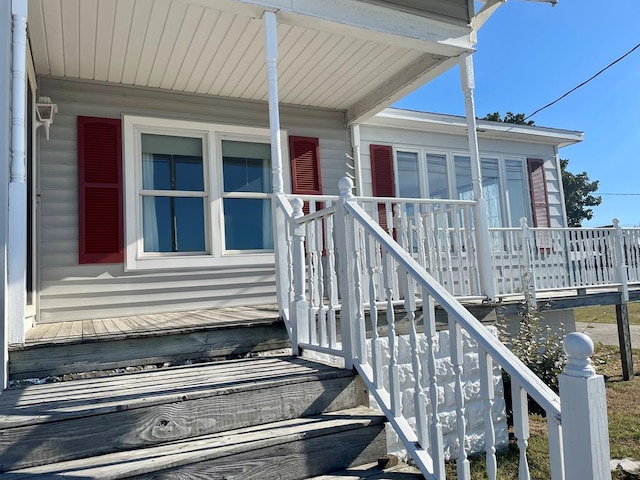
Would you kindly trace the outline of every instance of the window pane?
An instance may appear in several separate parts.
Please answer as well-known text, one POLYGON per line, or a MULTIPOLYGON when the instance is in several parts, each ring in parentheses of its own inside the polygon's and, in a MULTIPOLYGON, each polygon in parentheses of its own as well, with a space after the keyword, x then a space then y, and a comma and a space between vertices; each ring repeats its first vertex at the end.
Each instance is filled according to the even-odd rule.
POLYGON ((506 177, 506 200, 509 212, 509 216, 510 226, 515 227, 520 226, 520 219, 523 217, 528 218, 527 207, 527 202, 524 173, 523 172, 523 162, 516 160, 505 160, 506 177))
POLYGON ((473 199, 473 192, 471 170, 471 165, 469 157, 459 156, 454 157, 456 187, 458 199, 469 200, 473 199))
POLYGON ((427 166, 428 194, 430 198, 435 198, 444 199, 449 198, 449 191, 446 156, 440 155, 426 154, 427 166))
POLYGON ((203 158, 202 138, 147 134, 141 134, 142 154, 143 189, 150 190, 167 190, 204 191, 203 158))
POLYGON ((255 192, 270 193, 272 189, 271 184, 271 153, 269 144, 231 141, 222 141, 223 165, 224 192, 255 192))
POLYGON ((399 184, 398 189, 398 196, 408 198, 419 198, 420 196, 418 164, 418 154, 414 152, 405 152, 397 151, 397 157, 398 179, 399 184))
POLYGON ((204 203, 202 198, 168 197, 161 197, 143 196, 143 243, 145 252, 202 252, 206 251, 204 229, 204 203))
POLYGON ((498 227, 502 226, 502 214, 500 196, 498 159, 481 159, 481 169, 483 184, 483 195, 486 201, 489 227, 498 227))
POLYGON ((225 198, 223 201, 224 207, 225 235, 226 250, 273 250, 273 240, 271 214, 271 199, 264 199, 225 198))

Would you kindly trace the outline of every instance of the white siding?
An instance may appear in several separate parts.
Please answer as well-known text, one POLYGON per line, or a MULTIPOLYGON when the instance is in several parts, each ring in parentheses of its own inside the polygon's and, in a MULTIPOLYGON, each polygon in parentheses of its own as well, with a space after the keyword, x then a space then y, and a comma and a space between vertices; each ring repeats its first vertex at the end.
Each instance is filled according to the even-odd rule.
MULTIPOLYGON (((392 145, 395 147, 432 149, 436 151, 442 151, 469 152, 466 135, 444 133, 368 125, 361 125, 361 154, 362 190, 364 196, 372 196, 371 167, 369 149, 370 144, 392 145)), ((544 160, 551 223, 552 227, 564 227, 563 208, 559 185, 560 174, 555 167, 555 152, 553 144, 548 144, 487 138, 480 136, 478 141, 481 156, 501 155, 522 158, 538 158, 544 160)))
MULTIPOLYGON (((275 301, 274 265, 208 268, 177 271, 125 272, 122 264, 100 265, 78 265, 77 158, 76 118, 81 115, 118 118, 125 114, 175 118, 245 126, 268 127, 268 108, 264 103, 191 95, 148 89, 42 77, 39 84, 40 94, 50 96, 60 109, 52 128, 49 142, 41 138, 39 163, 40 189, 42 195, 39 213, 41 228, 39 234, 40 270, 40 322, 106 317, 223 306, 257 304, 275 301)), ((345 170, 344 154, 350 151, 349 134, 345 127, 344 112, 296 107, 282 107, 281 112, 282 127, 291 135, 319 137, 323 186, 326 193, 337 193, 337 182, 345 170)))

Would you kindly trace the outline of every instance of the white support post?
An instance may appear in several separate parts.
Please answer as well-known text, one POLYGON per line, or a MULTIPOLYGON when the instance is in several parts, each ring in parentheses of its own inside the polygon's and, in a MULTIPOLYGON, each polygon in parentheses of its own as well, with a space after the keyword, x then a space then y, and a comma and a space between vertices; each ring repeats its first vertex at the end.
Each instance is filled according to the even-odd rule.
POLYGON ((361 151, 361 147, 360 124, 351 124, 351 140, 352 144, 354 169, 355 183, 355 190, 358 195, 363 196, 362 185, 361 151))
POLYGON ((352 192, 353 184, 351 179, 344 177, 338 183, 340 194, 336 207, 334 230, 335 234, 338 264, 338 275, 341 303, 340 322, 342 347, 346 369, 353 369, 353 356, 356 352, 354 342, 356 338, 355 321, 357 310, 356 303, 354 270, 352 263, 354 258, 353 254, 355 247, 355 234, 353 226, 353 220, 348 215, 344 207, 344 203, 356 201, 352 192))
POLYGON ((475 82, 472 56, 469 54, 464 56, 460 63, 461 82, 464 95, 468 134, 468 141, 470 156, 474 199, 477 203, 474 209, 474 219, 476 242, 478 252, 477 259, 482 291, 492 302, 496 297, 496 290, 495 279, 492 271, 491 250, 488 221, 487 207, 483 192, 481 172, 481 164, 478 144, 474 97, 475 82))
MULTIPOLYGON (((292 246, 293 250, 293 271, 294 295, 293 304, 290 308, 292 327, 292 351, 293 355, 300 355, 299 343, 309 343, 309 323, 308 319, 309 311, 308 304, 305 293, 306 282, 305 275, 305 254, 304 250, 305 232, 305 226, 294 223, 291 228, 294 237, 292 246)), ((303 201, 298 198, 292 199, 293 215, 295 219, 303 216, 303 201)))
POLYGON ((26 220, 27 216, 26 159, 26 96, 27 92, 26 61, 27 34, 26 30, 27 14, 27 0, 12 0, 12 80, 11 153, 10 169, 8 222, 9 228, 7 251, 8 332, 8 343, 24 343, 25 327, 24 323, 26 296, 26 235, 27 229, 26 220))
MULTIPOLYGON (((266 11, 263 16, 263 27, 265 35, 265 60, 267 77, 271 150, 272 172, 272 190, 275 196, 284 194, 283 167, 280 125, 277 74, 278 43, 277 30, 277 20, 275 12, 266 11)), ((276 269, 276 285, 277 299, 281 315, 283 308, 289 303, 286 269, 287 256, 286 243, 282 235, 285 230, 285 216, 274 199, 273 203, 274 239, 274 253, 276 269)))
POLYGON ((567 361, 564 371, 559 377, 559 382, 562 412, 562 441, 564 449, 565 467, 565 480, 597 479, 611 480, 609 439, 605 385, 603 376, 596 374, 590 358, 594 350, 593 343, 589 337, 582 333, 571 333, 565 337, 564 345, 567 361))
POLYGON ((11 84, 10 80, 12 35, 12 10, 10 2, 0 2, 0 73, 0 123, 0 165, 4 165, 0 172, 0 236, 2 240, 0 248, 0 338, 1 346, 0 389, 6 388, 8 381, 8 368, 9 364, 8 351, 8 330, 9 320, 7 304, 7 247, 8 225, 8 194, 9 174, 7 166, 10 165, 10 147, 11 130, 10 126, 11 84))

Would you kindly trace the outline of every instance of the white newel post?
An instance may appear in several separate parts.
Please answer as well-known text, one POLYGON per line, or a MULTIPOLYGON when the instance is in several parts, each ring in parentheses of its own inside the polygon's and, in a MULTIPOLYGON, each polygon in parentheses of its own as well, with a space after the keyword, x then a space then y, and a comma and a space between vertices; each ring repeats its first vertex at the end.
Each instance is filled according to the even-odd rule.
POLYGON ((567 361, 564 371, 559 377, 560 397, 561 397, 562 439, 565 462, 565 480, 579 480, 590 479, 611 480, 609 442, 606 397, 604 379, 602 375, 596 375, 590 358, 594 350, 593 341, 584 333, 572 333, 565 336, 564 349, 567 356, 567 361))
MULTIPOLYGON (((293 304, 290 309, 292 328, 292 353, 299 356, 299 343, 309 343, 309 308, 305 293, 306 282, 305 275, 305 250, 304 246, 305 238, 305 227, 296 223, 291 228, 293 235, 293 271, 294 295, 293 304)), ((294 198, 291 203, 293 208, 293 217, 296 219, 303 216, 303 201, 298 198, 294 198)))
POLYGON ((470 156, 474 199, 477 203, 473 208, 476 243, 478 251, 477 257, 482 293, 490 300, 494 300, 496 296, 496 288, 495 279, 492 271, 491 250, 486 200, 485 202, 483 191, 481 172, 481 163, 478 144, 476 118, 474 100, 474 94, 475 82, 472 55, 468 54, 460 62, 461 82, 465 100, 465 106, 468 134, 468 141, 470 156))
MULTIPOLYGON (((263 18, 263 25, 265 36, 265 61, 267 74, 268 92, 269 116, 271 147, 272 175, 272 189, 274 196, 284 194, 283 168, 280 125, 277 74, 278 43, 277 32, 277 20, 275 12, 265 11, 263 18)), ((276 290, 278 303, 281 314, 284 307, 289 305, 288 286, 286 241, 283 237, 286 221, 284 213, 279 207, 275 197, 272 201, 272 207, 274 227, 273 233, 274 237, 274 252, 276 271, 276 290)))
POLYGON ((12 7, 12 106, 11 129, 12 135, 9 192, 9 203, 8 220, 9 230, 7 252, 8 316, 8 343, 23 343, 25 332, 24 318, 25 314, 26 290, 26 220, 27 216, 26 207, 27 200, 25 152, 26 140, 26 44, 27 0, 12 0, 12 7))
POLYGON ((355 234, 353 220, 346 212, 344 204, 348 202, 355 202, 355 198, 352 192, 353 184, 351 179, 344 177, 338 183, 340 198, 336 205, 335 221, 334 230, 336 241, 339 287, 341 302, 340 322, 342 347, 346 369, 353 369, 353 356, 356 351, 354 344, 356 338, 355 321, 357 311, 355 289, 355 278, 353 266, 355 245, 355 234))

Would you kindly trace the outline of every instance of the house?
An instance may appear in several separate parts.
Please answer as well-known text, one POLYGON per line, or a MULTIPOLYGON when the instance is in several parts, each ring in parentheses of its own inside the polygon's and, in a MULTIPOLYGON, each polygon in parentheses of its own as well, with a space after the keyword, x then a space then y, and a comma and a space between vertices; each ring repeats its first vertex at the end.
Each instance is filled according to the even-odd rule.
MULTIPOLYGON (((560 418, 560 399, 535 378, 405 251, 429 241, 445 241, 445 247, 431 251, 440 263, 456 252, 460 263, 447 271, 449 290, 464 284, 475 297, 495 300, 487 203, 495 202, 481 187, 481 160, 473 104, 473 54, 477 30, 503 1, 488 0, 477 13, 471 0, 332 0, 82 0, 13 0, 0 5, 0 99, 2 159, 8 167, 0 173, 0 232, 6 252, 0 258, 3 281, 3 387, 8 382, 9 344, 20 350, 27 330, 37 324, 269 302, 275 297, 295 354, 302 348, 341 356, 348 371, 355 367, 424 472, 442 478, 444 456, 439 447, 438 386, 433 363, 420 368, 413 335, 400 352, 412 359, 419 439, 399 412, 394 336, 396 304, 402 303, 410 329, 414 334, 418 299, 425 318, 425 355, 435 356, 435 301, 448 313, 451 330, 448 398, 453 400, 450 418, 459 445, 466 444, 463 384, 463 327, 477 344, 481 414, 485 419, 487 455, 494 460, 491 420, 494 393, 491 357, 512 375, 518 400, 532 394, 547 411, 554 444, 589 445, 597 440, 560 418), (377 125, 361 126, 401 97, 458 63, 462 69, 473 199, 393 199, 376 187, 375 197, 360 199, 371 214, 399 221, 396 234, 404 250, 367 215, 352 195, 352 183, 344 177, 345 153, 354 152, 361 186, 366 191, 363 133, 377 125), (372 366, 366 365, 366 318, 375 320, 378 302, 387 306, 390 395, 383 392, 378 338, 372 338, 372 366), (394 205, 413 203, 413 220, 395 217, 394 205), (449 246, 450 220, 460 237, 449 246), (421 384, 419 368, 431 369, 421 384)), ((96 392, 108 413, 70 387, 62 393, 40 385, 38 405, 47 405, 47 415, 20 415, 22 393, 3 393, 6 432, 19 436, 6 443, 14 461, 9 468, 52 468, 47 463, 122 454, 121 450, 211 433, 217 422, 201 422, 198 414, 177 423, 147 398, 162 398, 168 409, 195 400, 190 392, 170 399, 150 376, 150 390, 134 395, 132 410, 128 390, 138 388, 129 376, 113 405, 110 393, 96 392), (142 430, 111 435, 98 420, 111 412, 120 416, 109 425, 138 424, 142 430), (83 438, 80 412, 95 421, 101 440, 83 438), (74 400, 71 414, 67 405, 48 406, 57 398, 74 400), (55 442, 45 458, 36 448, 55 442), (76 424, 64 428, 55 414, 76 424), (149 439, 146 418, 155 418, 149 439)), ((309 409, 279 385, 282 402, 276 399, 274 410, 304 414, 309 409)), ((158 459, 168 469, 177 468, 170 445, 148 447, 149 464, 158 459)), ((582 339, 575 350, 580 380, 592 378, 582 339)), ((525 463, 528 428, 522 414, 515 429, 525 463)), ((564 469, 560 446, 552 452, 554 476, 564 469)), ((458 450, 460 472, 469 471, 465 450, 458 450)), ((267 379, 276 378, 269 361, 260 370, 267 379)), ((565 457, 572 469, 577 464, 574 447, 565 457)), ((317 414, 326 403, 306 397, 317 414)), ((204 374, 194 367, 195 390, 204 374)), ((291 436, 307 437, 305 424, 291 436)), ((539 165, 528 169, 542 182, 539 165)), ((147 458, 127 459, 122 469, 147 458)), ((539 219, 537 196, 531 214, 539 219)), ((380 425, 380 420, 363 418, 361 422, 380 425)), ((405 187, 399 170, 398 192, 405 187)), ((214 376, 228 375, 224 365, 214 376)), ((169 381, 180 390, 179 377, 169 381)), ((606 463, 595 457, 592 467, 606 463)), ((250 411, 257 400, 249 395, 250 411)), ((265 478, 260 468, 253 478, 265 478)))

